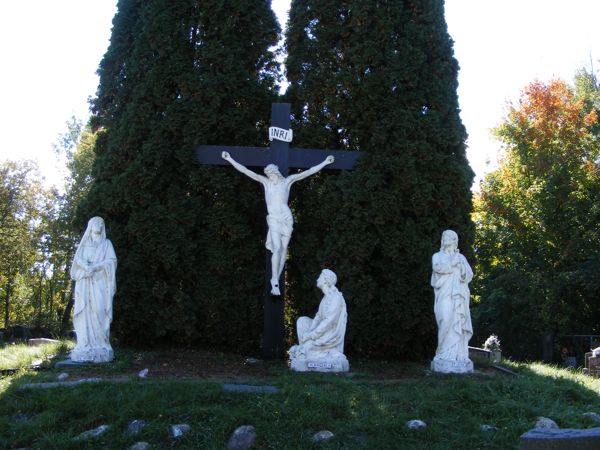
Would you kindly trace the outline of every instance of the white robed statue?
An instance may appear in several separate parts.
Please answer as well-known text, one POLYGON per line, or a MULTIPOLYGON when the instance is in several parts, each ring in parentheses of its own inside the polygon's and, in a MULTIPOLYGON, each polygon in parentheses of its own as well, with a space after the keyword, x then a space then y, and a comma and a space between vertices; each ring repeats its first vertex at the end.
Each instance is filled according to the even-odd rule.
POLYGON ((436 372, 451 373, 468 373, 473 371, 473 364, 468 355, 468 343, 473 334, 469 305, 470 295, 468 284, 473 279, 473 272, 465 257, 458 250, 458 236, 453 230, 445 230, 442 235, 440 251, 434 254, 432 258, 432 273, 431 284, 434 289, 435 295, 434 311, 438 328, 438 345, 435 356, 431 364, 431 369, 436 372))
POLYGON ((324 295, 319 306, 318 311, 314 318, 300 317, 297 321, 297 331, 299 344, 291 347, 289 351, 291 370, 300 371, 343 372, 349 371, 349 364, 344 352, 344 343, 347 318, 346 304, 343 295, 336 287, 337 277, 335 273, 328 269, 324 269, 317 280, 317 287, 321 289, 324 295))
POLYGON ((71 360, 78 362, 110 362, 113 358, 113 351, 109 341, 110 326, 113 314, 113 297, 116 291, 116 273, 117 259, 111 242, 106 237, 104 220, 100 217, 94 217, 89 220, 87 228, 76 251, 70 271, 71 278, 75 281, 75 296, 73 322, 77 341, 76 346, 70 355, 71 360))
POLYGON ((330 155, 321 163, 302 172, 283 177, 276 165, 272 164, 267 165, 264 170, 265 176, 255 173, 233 159, 228 152, 224 151, 221 157, 229 162, 235 169, 263 185, 265 192, 265 200, 268 214, 267 216, 268 232, 266 240, 266 248, 272 252, 271 263, 271 295, 280 295, 279 280, 284 268, 288 245, 291 238, 293 227, 293 216, 288 204, 291 185, 295 182, 306 178, 318 172, 325 166, 334 162, 334 157, 330 155))

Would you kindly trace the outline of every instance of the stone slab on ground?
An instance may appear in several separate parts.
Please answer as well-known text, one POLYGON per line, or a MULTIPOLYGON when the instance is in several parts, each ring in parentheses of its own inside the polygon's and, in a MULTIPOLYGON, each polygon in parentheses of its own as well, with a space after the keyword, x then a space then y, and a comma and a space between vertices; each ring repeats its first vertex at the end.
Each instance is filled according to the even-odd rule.
POLYGON ((55 344, 60 342, 59 340, 44 338, 33 338, 28 340, 28 345, 31 346, 39 346, 47 344, 55 344))
POLYGON ((595 450, 600 449, 600 428, 578 429, 547 429, 537 428, 524 433, 520 438, 520 450, 595 450))
POLYGON ((267 385, 257 385, 235 384, 223 384, 223 388, 225 392, 232 392, 255 393, 278 393, 279 389, 275 386, 267 385))

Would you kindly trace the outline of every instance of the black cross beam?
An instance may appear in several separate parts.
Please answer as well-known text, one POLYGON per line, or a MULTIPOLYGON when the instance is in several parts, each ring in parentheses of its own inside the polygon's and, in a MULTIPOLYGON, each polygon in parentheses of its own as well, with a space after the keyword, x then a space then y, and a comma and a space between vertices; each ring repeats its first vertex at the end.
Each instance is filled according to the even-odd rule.
MULTIPOLYGON (((268 164, 276 164, 284 177, 288 176, 290 168, 309 168, 320 163, 329 155, 334 156, 335 160, 333 164, 328 165, 324 169, 352 169, 360 156, 360 152, 354 151, 290 148, 289 143, 276 139, 272 139, 270 147, 252 147, 199 145, 196 150, 197 159, 201 164, 214 165, 231 165, 221 157, 222 151, 227 151, 236 161, 245 166, 264 168, 268 164)), ((282 359, 285 353, 283 346, 284 338, 284 323, 285 269, 279 281, 281 296, 274 296, 270 295, 271 264, 269 254, 267 254, 265 285, 263 342, 263 356, 267 359, 282 359)), ((271 126, 286 130, 290 130, 290 103, 272 103, 271 126)))

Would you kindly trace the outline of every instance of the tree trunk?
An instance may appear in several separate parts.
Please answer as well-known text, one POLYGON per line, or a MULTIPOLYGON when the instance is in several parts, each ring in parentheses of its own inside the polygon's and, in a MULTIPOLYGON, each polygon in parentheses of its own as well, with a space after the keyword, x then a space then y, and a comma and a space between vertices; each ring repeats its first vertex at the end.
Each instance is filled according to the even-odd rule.
POLYGON ((8 330, 9 320, 9 311, 10 299, 12 292, 12 280, 9 280, 6 286, 5 297, 5 311, 4 328, 8 330))
POLYGON ((75 282, 71 283, 71 287, 68 301, 63 312, 61 323, 61 327, 60 332, 61 336, 65 336, 70 322, 70 318, 74 303, 74 294, 75 282))

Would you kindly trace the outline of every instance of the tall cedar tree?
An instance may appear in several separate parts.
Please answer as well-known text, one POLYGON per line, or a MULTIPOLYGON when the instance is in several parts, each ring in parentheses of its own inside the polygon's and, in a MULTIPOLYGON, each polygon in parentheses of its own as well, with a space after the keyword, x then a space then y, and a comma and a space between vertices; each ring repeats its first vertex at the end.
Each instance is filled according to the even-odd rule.
POLYGON ((93 174, 95 180, 84 206, 81 224, 94 214, 103 216, 118 256, 117 293, 114 300, 113 334, 123 342, 149 345, 155 343, 198 343, 240 351, 257 348, 262 326, 262 295, 264 288, 264 218, 262 200, 251 181, 228 168, 198 166, 193 152, 197 144, 265 145, 271 103, 276 97, 277 65, 271 50, 278 40, 280 30, 268 1, 166 0, 119 0, 109 48, 99 66, 100 84, 93 106, 93 128, 99 130, 93 174))
POLYGON ((442 0, 340 0, 336 1, 302 0, 292 2, 287 34, 287 75, 290 85, 286 98, 293 105, 295 142, 297 146, 357 150, 364 153, 356 169, 342 174, 323 174, 299 186, 293 199, 297 207, 297 224, 292 245, 289 272, 291 301, 298 313, 314 312, 318 299, 315 294, 314 281, 321 267, 330 267, 338 274, 339 285, 348 303, 349 318, 346 340, 349 353, 385 358, 431 357, 436 341, 436 327, 433 312, 433 291, 430 285, 431 255, 438 250, 442 231, 449 228, 458 232, 462 251, 470 258, 474 232, 470 218, 472 173, 465 155, 465 130, 460 120, 457 96, 457 66, 445 20, 442 0))

